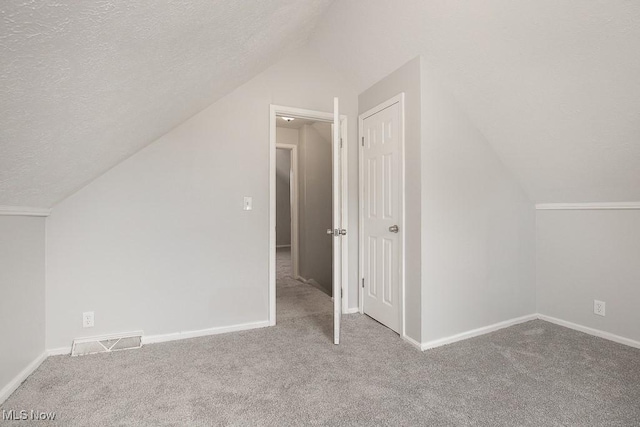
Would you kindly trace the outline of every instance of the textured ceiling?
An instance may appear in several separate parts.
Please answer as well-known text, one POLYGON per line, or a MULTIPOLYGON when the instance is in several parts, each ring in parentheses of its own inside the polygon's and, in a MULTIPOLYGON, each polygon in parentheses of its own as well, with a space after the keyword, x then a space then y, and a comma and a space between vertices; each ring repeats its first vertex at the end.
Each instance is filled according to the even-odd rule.
POLYGON ((134 1, 10 1, 0 3, 0 205, 49 207, 143 147, 275 62, 286 53, 303 45, 332 0, 209 0, 171 1, 144 0, 134 1))
POLYGON ((432 72, 442 79, 523 186, 534 202, 595 202, 640 200, 640 2, 628 0, 485 0, 481 1, 419 0, 342 0, 334 3, 311 39, 310 47, 341 71, 361 91, 417 55, 422 55, 432 72))

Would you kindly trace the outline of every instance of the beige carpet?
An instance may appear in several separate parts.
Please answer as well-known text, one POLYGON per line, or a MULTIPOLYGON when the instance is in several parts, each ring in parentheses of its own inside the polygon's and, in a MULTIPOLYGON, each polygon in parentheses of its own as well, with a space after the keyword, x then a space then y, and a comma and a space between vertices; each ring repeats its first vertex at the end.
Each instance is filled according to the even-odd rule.
POLYGON ((278 284, 278 325, 274 327, 152 345, 135 350, 73 358, 62 356, 48 358, 0 409, 56 411, 57 422, 0 421, 0 425, 121 426, 198 426, 221 425, 254 426, 346 425, 427 426, 640 426, 640 351, 541 321, 534 321, 422 353, 401 341, 395 333, 363 315, 343 316, 342 345, 331 345, 330 299, 318 290, 287 278, 283 268, 278 284))
POLYGON ((277 322, 288 319, 305 317, 316 314, 332 314, 332 300, 326 293, 313 286, 294 279, 292 276, 291 251, 287 249, 279 249, 276 254, 276 293, 277 297, 276 310, 276 314, 277 322))

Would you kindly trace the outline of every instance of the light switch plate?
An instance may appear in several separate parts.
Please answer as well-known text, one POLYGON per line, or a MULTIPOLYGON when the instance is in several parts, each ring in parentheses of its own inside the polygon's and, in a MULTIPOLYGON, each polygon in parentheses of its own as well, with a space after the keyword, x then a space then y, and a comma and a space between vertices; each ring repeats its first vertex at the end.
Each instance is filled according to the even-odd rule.
POLYGON ((245 196, 244 199, 244 209, 245 211, 249 211, 252 210, 252 197, 245 196))

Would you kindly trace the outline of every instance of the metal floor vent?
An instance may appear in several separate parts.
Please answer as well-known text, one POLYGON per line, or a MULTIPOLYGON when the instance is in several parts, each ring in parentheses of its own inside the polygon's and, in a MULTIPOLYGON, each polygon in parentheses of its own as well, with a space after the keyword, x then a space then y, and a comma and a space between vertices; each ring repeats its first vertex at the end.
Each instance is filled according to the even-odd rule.
POLYGON ((130 333, 113 335, 98 337, 83 338, 74 340, 72 347, 71 356, 79 356, 107 352, 130 349, 140 348, 142 345, 142 332, 134 332, 130 333))

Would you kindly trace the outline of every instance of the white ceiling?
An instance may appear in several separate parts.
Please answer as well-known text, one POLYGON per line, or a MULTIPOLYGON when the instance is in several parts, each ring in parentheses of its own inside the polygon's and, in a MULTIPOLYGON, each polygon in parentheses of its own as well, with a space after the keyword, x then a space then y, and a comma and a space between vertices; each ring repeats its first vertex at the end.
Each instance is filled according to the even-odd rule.
POLYGON ((320 19, 309 47, 349 78, 360 92, 417 55, 422 55, 431 69, 446 84, 535 202, 640 201, 640 2, 620 0, 486 0, 482 1, 408 0, 339 0, 329 7, 331 0, 196 0, 187 2, 125 1, 8 1, 0 3, 0 205, 49 207, 232 90, 307 41, 320 19))
POLYGON ((287 53, 305 44, 318 19, 322 16, 331 0, 212 0, 197 0, 177 2, 159 2, 155 0, 123 1, 3 1, 0 5, 0 205, 49 207, 268 67, 287 53))
POLYGON ((293 129, 299 129, 306 124, 312 125, 316 121, 307 119, 300 118, 296 118, 292 121, 286 121, 282 119, 282 116, 277 116, 276 126, 279 127, 293 129))
POLYGON ((451 1, 395 0, 345 0, 335 2, 312 37, 310 46, 346 76, 360 92, 417 55, 423 55, 431 72, 443 80, 534 201, 543 202, 640 201, 640 2, 619 0, 515 0, 451 1))

